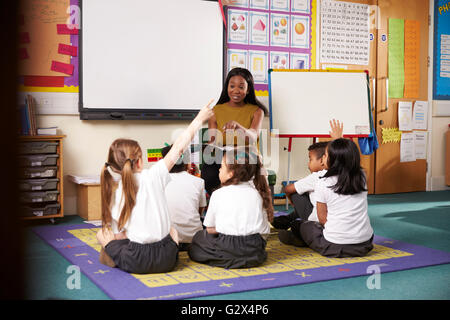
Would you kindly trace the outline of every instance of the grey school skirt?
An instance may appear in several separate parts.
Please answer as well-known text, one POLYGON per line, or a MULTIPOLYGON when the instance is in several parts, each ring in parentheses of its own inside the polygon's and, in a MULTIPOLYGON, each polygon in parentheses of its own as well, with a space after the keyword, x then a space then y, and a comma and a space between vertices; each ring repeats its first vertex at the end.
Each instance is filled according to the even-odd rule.
POLYGON ((190 258, 197 262, 219 267, 227 268, 247 268, 259 266, 266 260, 267 256, 265 249, 266 245, 266 241, 262 238, 260 234, 255 234, 244 236, 237 236, 221 234, 210 234, 204 229, 196 233, 193 238, 190 246, 188 252, 190 258))
POLYGON ((113 240, 105 246, 105 251, 112 259, 118 268, 129 273, 145 274, 152 273, 163 273, 171 271, 175 268, 178 257, 178 247, 169 234, 166 237, 159 241, 154 243, 142 244, 131 241, 129 239, 117 240, 113 240))

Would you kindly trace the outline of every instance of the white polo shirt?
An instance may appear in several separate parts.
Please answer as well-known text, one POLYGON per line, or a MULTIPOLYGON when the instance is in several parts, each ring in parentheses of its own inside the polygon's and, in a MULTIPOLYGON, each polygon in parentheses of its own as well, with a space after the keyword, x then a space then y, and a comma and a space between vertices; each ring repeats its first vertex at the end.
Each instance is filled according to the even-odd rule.
POLYGON ((262 235, 266 235, 270 233, 270 227, 266 212, 263 208, 263 203, 262 198, 254 186, 253 182, 243 182, 237 185, 231 185, 222 187, 214 192, 211 197, 204 223, 205 227, 215 227, 217 232, 228 235, 233 235, 240 236, 254 234, 258 233, 262 235))
POLYGON ((338 244, 355 244, 364 242, 370 239, 373 234, 373 230, 371 226, 368 214, 367 191, 361 192, 357 194, 349 195, 343 195, 335 193, 330 187, 336 184, 337 180, 337 175, 330 177, 319 179, 316 187, 316 201, 327 204, 327 221, 324 226, 323 234, 326 240, 338 244))
MULTIPOLYGON (((132 210, 131 215, 124 227, 127 236, 131 241, 143 244, 156 242, 161 240, 169 234, 170 230, 170 220, 168 208, 165 195, 165 188, 170 180, 170 176, 163 159, 161 159, 149 169, 145 169, 139 173, 135 173, 135 177, 138 185, 138 191, 136 197, 136 204, 132 210)), ((112 229, 115 234, 122 230, 118 230, 117 226, 120 216, 121 209, 123 208, 123 200, 121 204, 122 192, 122 183, 120 180, 115 193, 115 197, 111 211, 112 217, 112 229)))
POLYGON ((190 243, 195 233, 203 229, 202 224, 200 219, 199 208, 207 206, 204 185, 204 180, 190 174, 186 171, 182 172, 174 173, 170 173, 171 180, 166 187, 165 192, 171 221, 173 226, 177 230, 180 242, 185 242, 190 243))
POLYGON ((297 181, 293 184, 298 194, 302 194, 308 191, 309 195, 310 201, 313 206, 312 211, 308 219, 310 221, 314 221, 318 222, 316 203, 316 193, 315 191, 316 185, 319 180, 319 178, 323 176, 328 170, 323 170, 314 172, 304 178, 297 181))

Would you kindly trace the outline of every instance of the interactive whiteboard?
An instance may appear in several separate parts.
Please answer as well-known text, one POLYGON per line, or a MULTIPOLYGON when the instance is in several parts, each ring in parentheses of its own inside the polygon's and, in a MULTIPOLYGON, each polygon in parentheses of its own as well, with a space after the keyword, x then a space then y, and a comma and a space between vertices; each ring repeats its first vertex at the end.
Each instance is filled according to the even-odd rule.
POLYGON ((81 5, 80 58, 80 119, 154 119, 159 118, 182 119, 191 118, 212 98, 220 96, 223 82, 223 23, 218 3, 213 1, 191 0, 168 0, 160 1, 138 0, 82 0, 81 5))
POLYGON ((280 137, 320 137, 329 136, 330 127, 329 120, 334 119, 339 120, 344 123, 344 136, 365 137, 370 134, 370 118, 369 95, 367 75, 364 71, 336 71, 314 70, 269 70, 269 90, 270 126, 273 133, 277 130, 280 137))

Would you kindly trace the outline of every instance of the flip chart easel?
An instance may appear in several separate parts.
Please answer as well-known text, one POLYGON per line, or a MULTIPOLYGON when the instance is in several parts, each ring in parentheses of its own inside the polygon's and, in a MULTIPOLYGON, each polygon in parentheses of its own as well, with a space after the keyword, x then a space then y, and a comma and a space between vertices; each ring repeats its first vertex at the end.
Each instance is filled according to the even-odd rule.
MULTIPOLYGON (((369 137, 371 130, 369 77, 367 71, 357 70, 285 70, 269 69, 269 92, 270 124, 271 134, 280 138, 288 138, 288 163, 287 180, 289 184, 290 170, 290 158, 292 150, 292 139, 310 137, 314 138, 329 137, 329 120, 336 119, 344 123, 344 137, 353 138, 369 137)), ((288 208, 288 201, 286 201, 286 211, 288 208)))

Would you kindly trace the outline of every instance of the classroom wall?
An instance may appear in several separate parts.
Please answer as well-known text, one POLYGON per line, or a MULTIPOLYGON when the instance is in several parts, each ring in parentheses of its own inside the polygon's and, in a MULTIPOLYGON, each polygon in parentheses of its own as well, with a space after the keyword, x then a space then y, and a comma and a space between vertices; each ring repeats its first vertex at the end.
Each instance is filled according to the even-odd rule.
MULTIPOLYGON (((450 190, 450 187, 445 185, 445 173, 446 161, 445 157, 446 145, 446 133, 448 130, 450 122, 450 116, 440 116, 432 115, 432 131, 431 160, 430 158, 431 166, 431 176, 430 187, 431 191, 442 190, 450 190)), ((433 101, 433 113, 435 114, 437 110, 437 106, 436 101, 433 101)))
MULTIPOLYGON (((113 140, 120 137, 131 138, 137 140, 146 154, 146 148, 158 148, 163 146, 164 142, 173 143, 172 135, 176 135, 188 126, 189 121, 152 121, 148 120, 138 121, 81 121, 78 115, 39 115, 38 120, 38 127, 57 126, 61 134, 67 135, 63 142, 64 201, 65 215, 77 215, 77 196, 76 185, 68 179, 67 175, 91 175, 98 174, 106 159, 109 146, 113 140)), ((307 164, 308 160, 307 148, 312 140, 308 138, 303 139, 294 139, 292 149, 290 178, 298 179, 308 174, 307 164)), ((287 139, 281 139, 279 143, 279 166, 274 162, 268 168, 277 171, 277 184, 275 188, 276 193, 280 192, 281 186, 281 181, 287 178, 287 152, 282 149, 287 146, 287 139)), ((269 118, 264 118, 263 129, 269 130, 269 118)), ((269 142, 266 151, 270 159, 271 151, 269 142)), ((145 162, 145 167, 150 167, 152 163, 145 162)))

